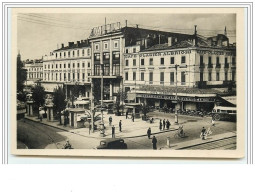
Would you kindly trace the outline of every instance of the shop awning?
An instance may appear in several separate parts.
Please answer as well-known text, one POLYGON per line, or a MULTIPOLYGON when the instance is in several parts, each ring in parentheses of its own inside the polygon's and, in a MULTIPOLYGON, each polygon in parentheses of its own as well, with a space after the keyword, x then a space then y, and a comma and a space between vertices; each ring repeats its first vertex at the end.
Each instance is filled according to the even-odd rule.
POLYGON ((232 104, 236 105, 236 96, 228 96, 224 97, 220 97, 223 99, 232 104))

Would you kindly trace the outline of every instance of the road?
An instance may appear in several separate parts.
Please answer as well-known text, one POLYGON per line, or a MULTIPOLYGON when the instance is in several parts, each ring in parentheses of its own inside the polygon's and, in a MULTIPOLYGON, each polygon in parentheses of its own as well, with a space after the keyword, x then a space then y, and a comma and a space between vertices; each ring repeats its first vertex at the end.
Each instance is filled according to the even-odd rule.
MULTIPOLYGON (((57 128, 47 126, 39 123, 24 119, 18 121, 18 126, 17 130, 18 136, 18 140, 25 144, 28 148, 35 149, 62 149, 67 139, 69 140, 73 148, 78 149, 90 149, 100 144, 101 137, 94 138, 83 135, 61 130, 57 128)), ((157 145, 158 149, 166 146, 167 137, 170 137, 171 146, 179 142, 186 141, 199 138, 201 126, 210 124, 210 119, 206 118, 197 118, 185 116, 181 116, 179 119, 180 123, 184 126, 184 130, 187 135, 185 138, 174 138, 176 131, 164 132, 155 135, 158 141, 157 145)), ((141 136, 139 137, 125 138, 125 142, 127 143, 129 149, 152 149, 152 139, 148 139, 147 136, 141 136)), ((212 129, 214 135, 229 132, 236 132, 236 123, 223 121, 219 121, 212 129)), ((157 122, 153 125, 157 128, 157 122)), ((157 116, 161 118, 163 116, 157 116)))

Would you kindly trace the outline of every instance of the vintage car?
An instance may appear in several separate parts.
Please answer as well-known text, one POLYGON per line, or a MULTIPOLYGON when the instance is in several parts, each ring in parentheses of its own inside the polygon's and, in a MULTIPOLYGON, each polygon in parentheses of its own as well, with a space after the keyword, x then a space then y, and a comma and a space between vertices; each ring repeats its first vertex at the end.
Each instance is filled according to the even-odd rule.
POLYGON ((128 144, 124 143, 124 140, 120 138, 108 138, 110 139, 105 139, 100 141, 100 145, 94 148, 95 149, 127 149, 127 145, 128 144))

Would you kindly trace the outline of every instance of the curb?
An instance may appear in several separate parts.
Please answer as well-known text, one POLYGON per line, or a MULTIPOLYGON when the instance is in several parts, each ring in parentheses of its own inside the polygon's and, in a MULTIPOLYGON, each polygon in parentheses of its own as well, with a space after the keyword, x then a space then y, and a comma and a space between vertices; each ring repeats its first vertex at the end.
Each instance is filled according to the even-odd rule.
MULTIPOLYGON (((100 139, 105 138, 103 137, 88 136, 80 134, 70 131, 72 130, 67 130, 63 128, 57 126, 53 126, 49 124, 47 124, 43 122, 38 121, 25 117, 24 118, 33 122, 34 122, 44 125, 55 128, 59 129, 63 131, 64 131, 78 135, 89 138, 93 138, 100 139)), ((143 135, 129 136, 125 137, 121 136, 118 138, 135 138, 147 136, 147 134, 141 134, 143 135)), ((173 130, 169 129, 171 130, 158 131, 160 132, 153 133, 150 135, 154 135, 163 133, 167 132, 176 131, 176 129, 171 129, 173 130)))

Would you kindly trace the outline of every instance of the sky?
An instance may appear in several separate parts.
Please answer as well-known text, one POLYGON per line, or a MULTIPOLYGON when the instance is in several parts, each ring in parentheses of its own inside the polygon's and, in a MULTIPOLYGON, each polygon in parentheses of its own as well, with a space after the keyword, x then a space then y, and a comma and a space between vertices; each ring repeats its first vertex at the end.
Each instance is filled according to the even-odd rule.
POLYGON ((19 13, 17 23, 17 46, 23 60, 30 59, 38 59, 45 55, 49 55, 49 53, 61 46, 62 42, 66 45, 70 42, 75 42, 80 40, 84 40, 88 38, 93 27, 104 25, 106 19, 107 24, 119 22, 123 28, 125 25, 125 20, 127 20, 128 26, 132 26, 135 27, 137 23, 140 28, 144 28, 164 31, 185 33, 192 34, 194 33, 194 25, 197 25, 197 33, 204 36, 213 36, 217 34, 223 34, 225 26, 227 27, 227 34, 231 43, 235 42, 236 36, 236 14, 116 14, 118 13, 108 14, 65 13, 19 13))

